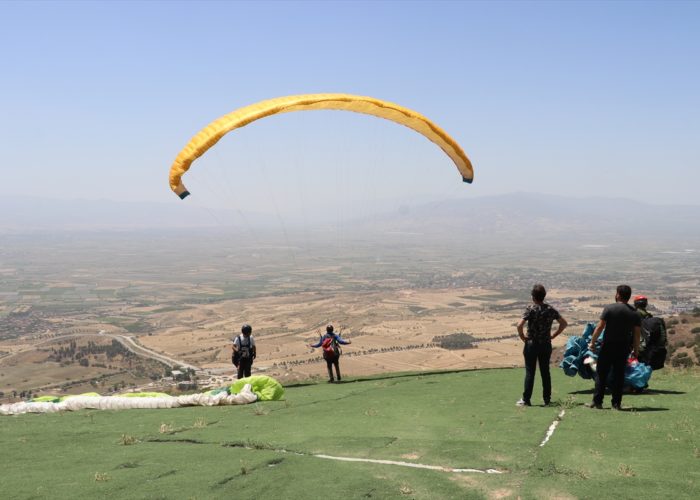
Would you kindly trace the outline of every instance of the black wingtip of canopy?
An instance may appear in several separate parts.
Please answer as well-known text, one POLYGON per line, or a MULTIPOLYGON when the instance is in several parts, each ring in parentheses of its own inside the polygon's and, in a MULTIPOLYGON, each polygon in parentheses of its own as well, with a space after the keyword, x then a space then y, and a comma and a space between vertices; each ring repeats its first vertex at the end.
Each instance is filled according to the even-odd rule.
POLYGON ((469 178, 463 177, 463 182, 470 184, 473 182, 473 178, 469 178))
POLYGON ((190 193, 190 192, 186 190, 184 191, 178 195, 181 198, 179 199, 184 199, 191 194, 190 193))

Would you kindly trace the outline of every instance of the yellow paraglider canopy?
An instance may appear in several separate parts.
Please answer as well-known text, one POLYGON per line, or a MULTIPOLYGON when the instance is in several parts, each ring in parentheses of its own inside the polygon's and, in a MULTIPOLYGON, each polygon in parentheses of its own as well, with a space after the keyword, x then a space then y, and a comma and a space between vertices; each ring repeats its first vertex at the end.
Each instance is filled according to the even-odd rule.
POLYGON ((470 161, 458 143, 441 128, 421 114, 393 103, 369 97, 344 94, 310 94, 281 97, 267 100, 241 108, 217 119, 198 132, 181 151, 176 158, 170 170, 169 181, 171 189, 183 199, 190 194, 181 181, 182 176, 187 172, 193 162, 203 154, 229 132, 265 117, 281 113, 309 110, 342 110, 377 116, 406 126, 418 132, 436 144, 452 159, 460 173, 464 182, 471 183, 473 179, 473 169, 470 161))

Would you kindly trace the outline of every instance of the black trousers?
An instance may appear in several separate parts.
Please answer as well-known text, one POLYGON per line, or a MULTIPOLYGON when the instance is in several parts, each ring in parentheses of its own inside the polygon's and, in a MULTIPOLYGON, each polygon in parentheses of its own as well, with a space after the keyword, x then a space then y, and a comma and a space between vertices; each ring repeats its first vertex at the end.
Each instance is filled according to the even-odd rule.
POLYGON ((522 399, 529 403, 532 396, 535 376, 537 364, 539 363, 540 373, 542 381, 543 399, 545 403, 549 403, 551 398, 551 387, 550 360, 552 352, 552 347, 551 342, 540 342, 529 340, 525 344, 523 352, 525 363, 525 371, 524 390, 522 399))
POLYGON ((247 358, 241 358, 239 364, 237 374, 237 380, 242 378, 251 376, 251 371, 253 360, 250 356, 247 358))
POLYGON ((610 388, 612 395, 612 406, 620 406, 624 387, 624 375, 627 361, 630 350, 629 346, 625 344, 621 345, 616 345, 612 344, 608 345, 603 344, 600 351, 597 362, 593 403, 598 405, 602 405, 606 386, 610 388), (611 372, 612 374, 612 380, 608 382, 611 372))
POLYGON ((328 356, 324 354, 324 358, 327 364, 328 375, 330 382, 334 380, 333 372, 332 368, 335 367, 335 371, 337 376, 337 380, 340 381, 341 377, 339 367, 339 356, 328 356))

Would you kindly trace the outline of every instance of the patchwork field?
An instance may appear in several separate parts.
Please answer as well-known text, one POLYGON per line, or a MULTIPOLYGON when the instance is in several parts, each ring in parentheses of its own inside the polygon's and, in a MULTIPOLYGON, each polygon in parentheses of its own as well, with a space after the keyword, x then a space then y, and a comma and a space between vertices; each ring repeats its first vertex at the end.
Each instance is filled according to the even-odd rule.
MULTIPOLYGON (((195 368, 201 384, 225 383, 232 376, 231 341, 243 323, 252 323, 260 354, 253 368, 287 382, 326 376, 320 353, 308 347, 331 322, 353 344, 345 348, 341 366, 345 376, 355 377, 406 370, 425 371, 519 366, 523 360, 514 326, 527 303, 533 282, 547 285, 549 302, 559 309, 571 325, 565 334, 579 335, 587 321, 595 321, 604 305, 612 301, 615 285, 623 281, 651 296, 654 311, 670 319, 682 311, 692 311, 700 306, 700 263, 697 251, 668 252, 668 248, 640 247, 631 261, 627 245, 592 245, 560 241, 532 247, 522 246, 518 240, 489 242, 451 234, 435 240, 395 235, 345 241, 344 245, 326 246, 324 236, 294 243, 260 239, 247 247, 230 235, 203 232, 183 243, 180 233, 79 234, 50 237, 19 236, 2 239, 0 292, 0 401, 53 389, 74 393, 98 388, 101 392, 158 385, 158 379, 179 366, 195 368), (59 362, 50 359, 50 350, 74 341, 77 351, 102 340, 129 352, 111 359, 65 357, 59 362), (436 337, 462 333, 475 339, 470 349, 447 350, 434 343, 436 337), (141 360, 136 367, 132 354, 141 360)), ((689 362, 695 362, 693 347, 679 344, 677 356, 687 352, 689 362)), ((561 348, 567 339, 560 337, 554 345, 561 348)))

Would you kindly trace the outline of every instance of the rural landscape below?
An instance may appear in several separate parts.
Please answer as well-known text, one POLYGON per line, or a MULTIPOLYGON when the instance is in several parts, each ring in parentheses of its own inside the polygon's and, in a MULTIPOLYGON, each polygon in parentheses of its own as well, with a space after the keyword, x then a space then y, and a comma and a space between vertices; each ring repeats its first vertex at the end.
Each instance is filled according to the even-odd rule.
MULTIPOLYGON (((534 243, 521 238, 506 226, 502 236, 484 235, 477 239, 467 230, 446 236, 417 232, 391 231, 380 226, 374 235, 366 230, 336 234, 249 234, 229 229, 194 230, 185 242, 177 230, 43 232, 35 234, 6 234, 0 247, 0 398, 6 402, 48 393, 69 394, 94 391, 106 394, 140 390, 175 391, 222 386, 232 381, 231 343, 243 323, 251 323, 259 350, 253 372, 272 376, 284 383, 326 378, 320 351, 309 348, 330 323, 352 344, 343 348, 342 371, 349 378, 374 374, 521 366, 522 346, 515 329, 533 284, 541 281, 549 291, 547 299, 571 323, 565 334, 554 342, 560 355, 568 335, 579 335, 587 323, 596 321, 603 306, 613 300, 615 286, 623 281, 650 297, 651 310, 669 320, 681 313, 697 311, 700 304, 700 247, 654 243, 633 237, 594 239, 583 230, 568 239, 551 230, 546 240, 534 243)), ((691 364, 699 362, 691 344, 684 345, 692 323, 677 326, 679 350, 670 354, 691 364)), ((401 219, 381 222, 388 227, 400 227, 401 219)), ((433 224, 427 215, 423 228, 427 232, 433 224)))

